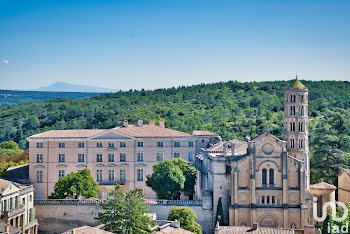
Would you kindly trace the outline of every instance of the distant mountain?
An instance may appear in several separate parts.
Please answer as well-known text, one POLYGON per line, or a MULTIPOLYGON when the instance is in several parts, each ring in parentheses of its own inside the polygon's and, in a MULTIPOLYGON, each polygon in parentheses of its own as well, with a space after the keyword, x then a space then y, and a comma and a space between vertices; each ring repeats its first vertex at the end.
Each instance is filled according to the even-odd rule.
POLYGON ((107 93, 116 92, 120 90, 98 87, 88 86, 71 84, 63 82, 57 82, 51 85, 29 90, 30 91, 40 91, 59 92, 78 92, 97 93, 107 93))

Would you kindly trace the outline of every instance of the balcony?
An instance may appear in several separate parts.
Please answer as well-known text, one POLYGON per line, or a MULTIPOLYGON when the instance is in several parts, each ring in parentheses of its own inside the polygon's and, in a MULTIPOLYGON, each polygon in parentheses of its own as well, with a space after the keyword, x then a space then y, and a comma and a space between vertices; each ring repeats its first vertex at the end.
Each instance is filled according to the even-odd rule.
POLYGON ((38 221, 39 220, 35 219, 34 220, 30 222, 25 225, 25 230, 29 230, 28 229, 38 225, 38 221))
POLYGON ((114 185, 119 184, 120 185, 124 185, 126 181, 102 181, 97 183, 100 185, 114 185))
POLYGON ((25 210, 24 205, 20 205, 16 207, 15 207, 12 209, 8 211, 3 211, 2 216, 2 218, 7 219, 17 215, 25 212, 25 210))

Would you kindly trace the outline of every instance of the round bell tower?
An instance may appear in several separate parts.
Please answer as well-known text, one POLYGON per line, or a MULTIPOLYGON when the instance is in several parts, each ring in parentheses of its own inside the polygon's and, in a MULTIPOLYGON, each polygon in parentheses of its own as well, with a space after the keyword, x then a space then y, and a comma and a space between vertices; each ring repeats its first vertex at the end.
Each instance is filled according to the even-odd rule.
POLYGON ((287 141, 287 145, 288 153, 292 156, 296 158, 304 161, 304 168, 308 181, 309 165, 309 151, 308 128, 308 89, 296 78, 292 84, 285 90, 284 113, 284 140, 287 141))

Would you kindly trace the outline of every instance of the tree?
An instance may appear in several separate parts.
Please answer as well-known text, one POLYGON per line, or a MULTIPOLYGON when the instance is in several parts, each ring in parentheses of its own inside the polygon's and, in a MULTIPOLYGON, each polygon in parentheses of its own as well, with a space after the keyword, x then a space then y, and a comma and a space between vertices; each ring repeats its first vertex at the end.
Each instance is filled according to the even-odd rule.
POLYGON ((322 234, 327 234, 332 233, 333 224, 333 220, 331 214, 329 213, 328 212, 326 218, 323 222, 322 227, 322 234), (329 229, 332 232, 328 232, 329 229))
POLYGON ((61 178, 57 182, 54 187, 54 191, 49 197, 49 199, 76 199, 81 196, 84 198, 88 198, 93 197, 98 198, 100 191, 97 184, 91 175, 91 171, 87 169, 82 169, 77 172, 73 172, 61 178))
POLYGON ((147 176, 146 185, 152 188, 152 189, 156 194, 158 199, 166 199, 170 200, 174 199, 179 200, 181 192, 184 188, 184 184, 186 179, 181 169, 170 160, 166 160, 168 161, 163 161, 158 163, 153 166, 153 173, 147 176))
POLYGON ((106 202, 102 204, 103 212, 101 212, 94 218, 98 220, 102 223, 105 224, 104 229, 111 232, 116 233, 148 233, 152 232, 151 228, 155 225, 155 222, 149 218, 147 214, 149 212, 145 203, 144 202, 144 198, 142 192, 138 189, 131 190, 128 192, 124 192, 120 186, 116 185, 115 189, 108 194, 106 202))
POLYGON ((181 158, 175 158, 170 160, 174 162, 174 164, 180 168, 182 172, 185 177, 185 181, 183 190, 182 191, 186 196, 190 196, 190 198, 192 198, 195 191, 196 175, 196 170, 193 166, 192 168, 187 161, 181 158))
POLYGON ((0 156, 9 156, 18 155, 22 153, 22 150, 19 148, 17 143, 13 141, 7 141, 0 143, 0 156))
POLYGON ((218 200, 217 210, 216 215, 216 219, 215 224, 219 221, 220 226, 223 226, 224 224, 224 216, 222 202, 222 198, 221 196, 218 200))
POLYGON ((186 230, 199 234, 203 233, 202 232, 201 226, 195 221, 196 215, 191 208, 187 207, 179 207, 173 206, 168 215, 168 220, 176 221, 174 220, 176 220, 180 222, 180 227, 186 230))

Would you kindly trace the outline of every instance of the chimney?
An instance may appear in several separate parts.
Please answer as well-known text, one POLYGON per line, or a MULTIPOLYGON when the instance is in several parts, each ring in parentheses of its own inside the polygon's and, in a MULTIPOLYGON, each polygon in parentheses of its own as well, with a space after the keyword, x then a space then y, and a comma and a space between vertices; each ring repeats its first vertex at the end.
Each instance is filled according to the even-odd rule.
POLYGON ((124 127, 128 127, 128 120, 124 120, 123 125, 124 127))
POLYGON ((173 221, 173 226, 176 228, 180 228, 180 222, 179 221, 175 219, 174 223, 173 221))
POLYGON ((154 120, 150 120, 149 123, 150 126, 154 126, 155 125, 155 121, 154 120))
POLYGON ((227 155, 227 143, 224 143, 223 146, 223 155, 227 155))
POLYGON ((232 142, 231 145, 231 152, 233 156, 235 153, 235 143, 232 142))
POLYGON ((161 128, 165 128, 165 123, 164 119, 162 119, 159 121, 159 125, 161 128))
POLYGON ((143 125, 143 121, 144 120, 140 119, 138 121, 138 127, 142 127, 143 125))

